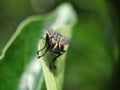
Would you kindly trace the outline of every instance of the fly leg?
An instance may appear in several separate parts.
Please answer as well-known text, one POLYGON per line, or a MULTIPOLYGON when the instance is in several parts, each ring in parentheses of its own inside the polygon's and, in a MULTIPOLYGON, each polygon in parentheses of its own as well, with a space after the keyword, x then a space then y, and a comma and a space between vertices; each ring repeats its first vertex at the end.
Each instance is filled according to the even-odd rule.
POLYGON ((51 71, 52 67, 55 69, 56 69, 55 62, 58 57, 61 56, 61 53, 58 53, 58 55, 54 57, 50 63, 50 69, 51 71))
POLYGON ((38 56, 39 54, 39 52, 43 50, 43 48, 44 50, 47 45, 47 43, 45 43, 44 47, 41 49, 37 51, 38 56))
MULTIPOLYGON (((38 56, 40 51, 41 51, 46 47, 47 43, 45 41, 45 44, 43 48, 37 51, 38 56)), ((45 38, 42 37, 40 38, 45 40, 45 38)))
POLYGON ((42 57, 43 56, 47 53, 48 50, 48 46, 46 50, 41 56, 38 56, 38 58, 42 57))
MULTIPOLYGON (((44 49, 45 49, 46 46, 47 48, 43 55, 37 57, 39 58, 45 55, 47 52, 49 48, 47 43, 49 42, 49 37, 47 33, 46 35, 45 44, 43 48, 39 50, 37 52, 38 56, 40 54, 38 53, 44 49)), ((43 36, 42 39, 44 39, 43 36)))
POLYGON ((58 53, 58 55, 54 57, 50 63, 50 69, 52 69, 52 66, 55 70, 57 68, 55 64, 55 62, 57 59, 59 57, 66 52, 65 51, 65 50, 60 51, 63 53, 58 52, 57 55, 58 53))

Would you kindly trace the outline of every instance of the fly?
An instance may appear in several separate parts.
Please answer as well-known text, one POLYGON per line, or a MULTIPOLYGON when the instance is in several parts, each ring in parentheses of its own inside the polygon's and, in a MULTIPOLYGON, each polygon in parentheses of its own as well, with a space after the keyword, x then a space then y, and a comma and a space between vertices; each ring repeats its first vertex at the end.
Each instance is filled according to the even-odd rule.
POLYGON ((58 57, 59 57, 63 54, 65 53, 64 46, 65 48, 65 44, 66 46, 69 42, 69 38, 68 40, 67 38, 63 36, 59 33, 55 31, 52 31, 54 30, 47 25, 49 24, 45 24, 47 31, 45 39, 45 44, 43 48, 42 49, 37 51, 38 56, 39 55, 38 57, 39 58, 43 56, 47 53, 48 50, 52 52, 53 53, 58 54, 51 60, 50 65, 50 69, 55 68, 56 69, 55 61, 56 61, 58 57), (40 53, 39 52, 43 50, 46 49, 44 53, 41 55, 38 54, 40 53))

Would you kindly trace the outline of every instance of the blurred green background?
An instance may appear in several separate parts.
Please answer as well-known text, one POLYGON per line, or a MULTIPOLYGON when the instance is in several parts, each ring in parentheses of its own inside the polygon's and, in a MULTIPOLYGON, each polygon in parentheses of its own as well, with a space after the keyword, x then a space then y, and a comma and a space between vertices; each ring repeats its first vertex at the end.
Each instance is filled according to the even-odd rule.
POLYGON ((120 2, 116 0, 3 0, 1 1, 0 2, 0 55, 3 48, 13 34, 20 23, 22 21, 26 18, 33 15, 43 14, 48 13, 53 10, 60 4, 66 2, 66 1, 71 3, 76 11, 79 18, 78 22, 74 28, 73 31, 73 37, 67 54, 65 74, 64 86, 63 89, 66 90, 115 90, 119 90, 120 88, 120 81, 119 83, 120 78, 119 73, 120 69, 119 63, 120 65, 119 54, 119 8, 120 2))

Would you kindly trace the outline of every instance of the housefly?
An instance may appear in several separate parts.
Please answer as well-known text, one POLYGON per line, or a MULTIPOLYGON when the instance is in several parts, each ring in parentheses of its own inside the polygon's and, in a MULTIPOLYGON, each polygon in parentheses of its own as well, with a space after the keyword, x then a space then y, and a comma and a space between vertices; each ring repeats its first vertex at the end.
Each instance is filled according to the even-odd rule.
POLYGON ((51 60, 50 65, 50 69, 55 68, 56 69, 55 61, 56 61, 58 57, 59 57, 63 54, 65 53, 64 46, 65 48, 65 44, 66 46, 69 42, 69 39, 63 36, 59 33, 55 31, 51 28, 50 27, 48 24, 45 24, 45 26, 47 30, 47 32, 45 38, 45 44, 43 48, 42 49, 37 51, 37 53, 39 56, 38 57, 39 58, 43 56, 47 53, 48 50, 51 52, 56 54, 56 56, 51 60), (45 49, 46 49, 42 55, 40 55, 39 54, 40 51, 44 50, 45 49))

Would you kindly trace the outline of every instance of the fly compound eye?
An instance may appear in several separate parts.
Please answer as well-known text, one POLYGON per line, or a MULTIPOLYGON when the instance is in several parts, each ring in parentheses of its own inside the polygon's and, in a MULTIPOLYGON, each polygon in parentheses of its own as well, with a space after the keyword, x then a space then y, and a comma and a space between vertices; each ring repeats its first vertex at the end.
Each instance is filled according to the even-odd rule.
POLYGON ((62 50, 64 49, 64 42, 60 42, 61 51, 62 50))
POLYGON ((50 44, 50 48, 52 48, 53 49, 57 43, 55 40, 52 40, 50 44))

